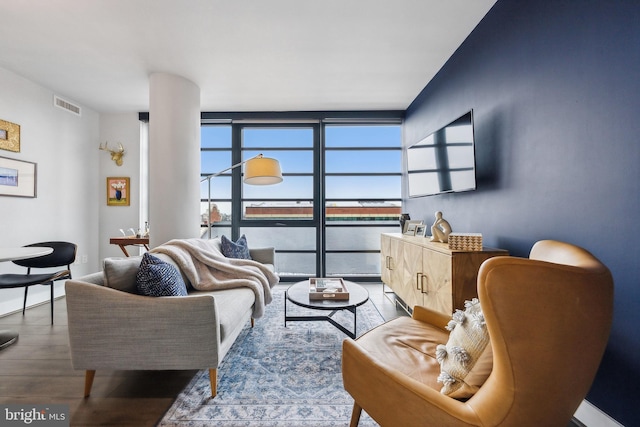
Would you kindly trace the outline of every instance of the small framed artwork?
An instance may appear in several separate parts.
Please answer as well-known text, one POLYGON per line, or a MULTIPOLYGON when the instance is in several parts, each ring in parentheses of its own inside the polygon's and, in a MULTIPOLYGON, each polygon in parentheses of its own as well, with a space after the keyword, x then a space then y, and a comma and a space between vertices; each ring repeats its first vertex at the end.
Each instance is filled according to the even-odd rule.
POLYGON ((6 121, 0 119, 0 149, 16 152, 20 152, 20 126, 16 124, 6 121))
POLYGON ((404 223, 404 227, 403 234, 408 235, 415 235, 415 231, 416 225, 423 224, 423 220, 408 220, 404 223))
POLYGON ((418 224, 414 223, 409 223, 411 224, 408 224, 406 229, 404 233, 403 233, 404 235, 413 236, 415 235, 418 224))
POLYGON ((418 224, 417 226, 416 224, 415 235, 418 236, 424 237, 425 235, 426 229, 426 225, 424 224, 418 224))
POLYGON ((0 157, 0 195, 5 196, 25 197, 36 198, 36 163, 17 160, 8 158, 0 157))
POLYGON ((107 201, 107 206, 130 206, 130 177, 106 177, 107 201))

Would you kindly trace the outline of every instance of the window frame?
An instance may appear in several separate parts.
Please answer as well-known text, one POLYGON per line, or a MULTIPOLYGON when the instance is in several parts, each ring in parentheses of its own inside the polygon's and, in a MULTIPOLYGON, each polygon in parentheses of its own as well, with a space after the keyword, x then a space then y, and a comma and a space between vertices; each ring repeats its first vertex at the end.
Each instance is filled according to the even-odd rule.
MULTIPOLYGON (((326 214, 327 202, 336 201, 350 201, 354 199, 326 198, 325 180, 327 176, 402 176, 402 154, 398 172, 339 172, 325 173, 326 151, 403 150, 402 131, 404 112, 398 111, 377 111, 375 112, 317 112, 247 113, 202 113, 201 125, 227 124, 231 126, 231 160, 234 165, 243 161, 243 152, 264 150, 269 152, 307 150, 307 148, 285 147, 242 147, 242 129, 261 128, 287 128, 304 127, 313 129, 313 173, 290 173, 283 169, 283 178, 295 176, 312 176, 313 194, 311 201, 313 205, 313 218, 306 219, 248 219, 244 217, 244 206, 246 202, 256 201, 261 199, 244 199, 242 193, 242 168, 236 168, 224 174, 231 177, 231 223, 223 223, 212 228, 231 229, 231 236, 234 240, 238 238, 241 230, 250 227, 314 227, 316 238, 315 250, 277 250, 282 253, 314 253, 316 261, 316 275, 326 275, 327 253, 379 253, 379 250, 326 250, 326 227, 381 227, 387 224, 327 224, 326 214), (339 125, 351 126, 394 125, 400 126, 400 145, 396 147, 365 146, 359 147, 326 147, 326 127, 339 125)), ((367 202, 397 201, 402 207, 402 189, 398 188, 399 198, 366 198, 367 202)), ((348 276, 349 280, 364 281, 380 281, 380 276, 362 275, 364 276, 348 276)), ((281 277, 283 281, 297 281, 308 277, 288 276, 281 277)), ((278 201, 296 201, 301 199, 278 199, 278 201)), ((212 151, 221 149, 206 149, 212 151)))

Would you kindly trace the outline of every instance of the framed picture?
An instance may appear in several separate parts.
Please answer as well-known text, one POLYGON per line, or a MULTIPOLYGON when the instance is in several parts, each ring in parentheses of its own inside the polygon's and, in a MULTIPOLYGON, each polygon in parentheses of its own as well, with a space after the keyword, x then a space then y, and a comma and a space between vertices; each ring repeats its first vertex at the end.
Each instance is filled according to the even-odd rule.
POLYGON ((130 177, 106 177, 107 203, 108 206, 130 206, 130 177))
POLYGON ((6 121, 0 119, 0 149, 16 152, 20 152, 20 126, 16 124, 6 121))
POLYGON ((424 224, 418 224, 417 226, 416 224, 415 235, 417 236, 425 237, 426 225, 424 224))
POLYGON ((405 235, 412 236, 416 235, 416 231, 417 227, 421 224, 415 223, 410 223, 409 225, 408 223, 405 231, 403 234, 405 235))
POLYGON ((36 163, 17 160, 8 158, 0 157, 0 195, 5 196, 27 197, 36 198, 36 163))
POLYGON ((415 235, 415 233, 416 225, 423 224, 423 220, 408 220, 404 223, 404 227, 403 234, 408 235, 415 235))

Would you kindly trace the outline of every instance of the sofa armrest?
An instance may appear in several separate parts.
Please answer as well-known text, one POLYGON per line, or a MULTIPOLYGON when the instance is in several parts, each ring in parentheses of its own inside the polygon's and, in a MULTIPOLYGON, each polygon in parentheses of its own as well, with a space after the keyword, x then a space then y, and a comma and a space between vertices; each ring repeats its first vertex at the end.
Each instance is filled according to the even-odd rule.
POLYGON ((217 367, 220 344, 220 330, 214 296, 208 295, 185 297, 150 297, 132 294, 106 287, 76 280, 68 280, 65 285, 67 305, 69 338, 72 364, 75 369, 95 370, 100 369, 126 370, 139 369, 159 370, 164 369, 200 369, 217 367))
POLYGON ((106 285, 105 281, 104 274, 101 270, 100 272, 92 273, 86 275, 76 279, 75 280, 83 282, 86 282, 98 285, 104 286, 106 285))
POLYGON ((259 262, 263 264, 268 264, 275 265, 275 247, 266 247, 264 248, 249 248, 250 255, 252 259, 259 262))

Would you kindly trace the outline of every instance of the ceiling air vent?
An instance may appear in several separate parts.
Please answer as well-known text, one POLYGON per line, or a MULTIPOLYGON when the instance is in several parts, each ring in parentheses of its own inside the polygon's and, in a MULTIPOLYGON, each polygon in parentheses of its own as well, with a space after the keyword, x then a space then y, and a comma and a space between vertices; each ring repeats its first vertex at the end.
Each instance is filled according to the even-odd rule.
POLYGON ((81 107, 78 106, 57 96, 58 95, 54 95, 54 105, 59 108, 63 109, 74 114, 78 116, 81 116, 81 107))

